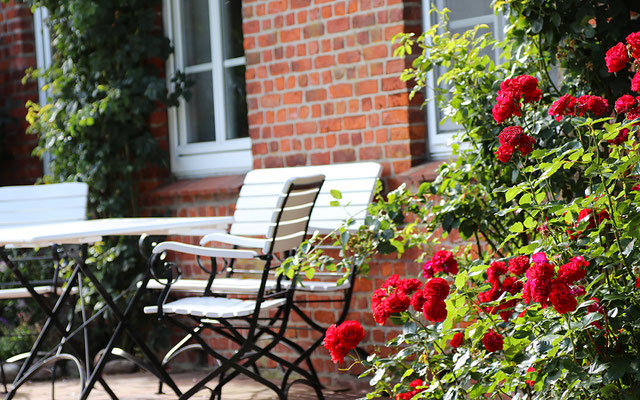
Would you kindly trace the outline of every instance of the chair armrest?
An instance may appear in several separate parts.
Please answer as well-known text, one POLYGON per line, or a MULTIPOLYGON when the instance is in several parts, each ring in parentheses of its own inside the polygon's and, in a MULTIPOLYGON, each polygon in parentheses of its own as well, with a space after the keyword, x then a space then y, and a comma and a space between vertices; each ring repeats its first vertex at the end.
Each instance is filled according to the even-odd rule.
POLYGON ((173 251, 186 254, 189 254, 206 257, 223 258, 235 258, 248 259, 255 258, 259 255, 256 251, 249 250, 227 249, 211 248, 181 243, 179 242, 168 241, 160 243, 154 247, 153 252, 155 255, 167 251, 173 251))
POLYGON ((239 236, 233 235, 226 233, 213 232, 204 236, 200 239, 200 245, 203 246, 207 244, 212 242, 216 242, 239 246, 239 247, 263 249, 267 240, 268 239, 255 238, 239 236))

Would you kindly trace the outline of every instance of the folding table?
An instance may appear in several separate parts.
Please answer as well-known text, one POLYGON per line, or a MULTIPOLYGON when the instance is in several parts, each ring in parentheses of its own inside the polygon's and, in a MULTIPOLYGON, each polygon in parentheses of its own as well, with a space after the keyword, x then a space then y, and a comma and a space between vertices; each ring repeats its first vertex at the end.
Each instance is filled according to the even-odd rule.
POLYGON ((145 367, 172 388, 177 395, 181 394, 174 382, 164 370, 160 363, 135 330, 130 327, 128 322, 142 295, 151 276, 148 269, 134 294, 123 311, 116 305, 112 297, 85 263, 87 244, 99 241, 104 236, 143 235, 202 235, 217 230, 224 230, 232 221, 232 217, 212 217, 178 218, 167 217, 165 218, 114 218, 0 228, 0 257, 14 273, 23 286, 27 288, 38 305, 48 317, 31 351, 31 355, 24 363, 5 399, 12 399, 20 386, 32 371, 52 361, 52 357, 46 358, 32 365, 41 344, 45 337, 57 333, 60 338, 59 350, 65 344, 69 344, 72 348, 73 355, 56 353, 53 358, 74 360, 78 365, 84 357, 84 365, 78 367, 81 373, 84 368, 90 376, 86 382, 81 375, 82 388, 80 400, 86 400, 96 382, 100 382, 112 399, 118 399, 100 375, 121 334, 126 330, 146 358, 145 367), (6 252, 6 248, 46 247, 53 245, 81 245, 81 250, 71 255, 76 263, 69 281, 73 282, 78 276, 85 276, 100 295, 107 306, 119 321, 104 351, 95 366, 90 365, 86 350, 78 346, 74 337, 90 323, 92 319, 71 331, 59 319, 63 304, 70 295, 72 285, 68 285, 53 306, 34 290, 28 279, 19 271, 6 252))

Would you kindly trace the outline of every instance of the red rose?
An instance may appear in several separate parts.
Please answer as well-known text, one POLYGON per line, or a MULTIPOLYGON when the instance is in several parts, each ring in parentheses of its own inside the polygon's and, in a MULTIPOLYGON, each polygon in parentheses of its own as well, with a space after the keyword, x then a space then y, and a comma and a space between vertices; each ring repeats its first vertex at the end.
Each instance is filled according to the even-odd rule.
POLYGON ((559 280, 554 280, 551 285, 551 288, 549 294, 549 299, 551 303, 558 313, 563 314, 570 312, 575 310, 577 306, 577 302, 575 298, 571 293, 569 286, 565 283, 559 280))
POLYGON ((460 332, 457 332, 450 341, 450 343, 451 347, 456 348, 460 347, 464 339, 464 334, 460 332))
POLYGON ((492 110, 492 114, 495 121, 499 124, 503 123, 504 121, 513 116, 521 116, 521 111, 520 107, 519 100, 512 92, 508 91, 499 91, 498 94, 497 101, 492 110))
POLYGON ((640 92, 640 71, 637 71, 631 81, 631 90, 636 92, 640 92))
POLYGON ((502 284, 502 289, 507 292, 508 292, 512 295, 516 295, 517 293, 521 292, 524 286, 524 283, 518 280, 516 277, 511 276, 506 278, 505 278, 502 284))
POLYGON ((502 336, 498 333, 491 329, 483 336, 482 342, 485 348, 490 352, 494 352, 502 350, 504 341, 502 336))
POLYGON ((398 290, 399 290, 406 294, 409 294, 417 290, 419 290, 422 285, 421 281, 417 280, 419 279, 411 278, 413 279, 403 279, 399 281, 398 280, 397 286, 398 290))
POLYGON ((545 279, 547 280, 552 278, 555 274, 555 269, 553 265, 547 262, 543 262, 539 263, 534 263, 532 267, 529 268, 526 272, 526 277, 530 279, 545 279))
POLYGON ((504 275, 507 271, 506 265, 504 262, 500 261, 495 261, 490 264, 490 266, 487 270, 488 280, 490 282, 499 281, 500 276, 504 275))
MULTIPOLYGON (((527 369, 527 373, 537 372, 536 371, 536 369, 534 367, 530 367, 527 369)), ((526 380, 526 383, 532 386, 536 383, 535 382, 534 380, 526 380)))
POLYGON ((619 71, 623 69, 629 61, 628 53, 626 48, 623 43, 618 43, 618 44, 609 49, 606 53, 605 59, 608 70, 611 74, 619 71))
POLYGON ((503 292, 501 289, 500 283, 498 282, 494 282, 493 284, 492 282, 492 288, 488 291, 486 292, 482 292, 478 294, 478 298, 480 302, 485 303, 497 300, 503 292))
POLYGON ((417 312, 421 312, 423 308, 424 304, 427 300, 425 296, 423 291, 418 291, 413 294, 413 295, 411 299, 411 305, 414 309, 417 312))
POLYGON ((498 307, 499 314, 501 318, 502 318, 504 322, 507 322, 513 313, 514 308, 516 307, 518 303, 518 299, 514 299, 504 302, 502 302, 498 307))
POLYGON ((434 322, 441 322, 445 320, 447 315, 446 304, 442 301, 428 301, 424 303, 423 310, 424 315, 427 320, 434 322))
POLYGON ((358 321, 348 320, 336 327, 336 324, 330 326, 325 334, 324 345, 330 352, 333 363, 342 363, 347 354, 359 344, 364 337, 365 333, 361 325, 358 321))
MULTIPOLYGON (((576 281, 581 279, 585 277, 585 271, 583 268, 584 262, 584 258, 580 257, 579 260, 577 256, 565 264, 560 266, 558 272, 558 279, 568 284, 572 284, 576 281)), ((588 265, 588 262, 585 263, 588 265)))
POLYGON ((636 288, 640 289, 640 277, 636 278, 635 284, 636 288))
POLYGON ((389 295, 383 302, 388 314, 398 313, 406 311, 410 305, 411 299, 405 294, 401 292, 397 291, 389 295))
POLYGON ((425 277, 428 278, 434 277, 435 273, 442 272, 454 275, 458 273, 458 264, 454 257, 452 252, 444 250, 440 250, 435 253, 431 260, 427 261, 423 266, 423 272, 425 277))
POLYGON ((338 328, 341 340, 342 345, 350 349, 354 349, 361 342, 364 337, 365 333, 363 328, 359 322, 354 320, 347 320, 342 323, 338 328))
POLYGON ((561 120, 562 116, 575 115, 575 107, 577 99, 567 93, 557 100, 552 104, 549 110, 549 115, 554 116, 557 121, 561 120))
POLYGON ((515 257, 509 260, 509 264, 508 271, 517 276, 521 276, 528 269, 530 265, 530 261, 528 256, 523 255, 515 257))
POLYGON ((526 282, 523 291, 523 297, 527 300, 537 302, 543 305, 545 305, 549 296, 550 282, 552 282, 548 279, 536 278, 526 280, 526 282))
POLYGON ((412 391, 402 393, 398 393, 396 396, 396 400, 409 400, 415 396, 417 394, 424 390, 425 389, 417 389, 418 387, 427 386, 429 386, 420 379, 416 379, 410 383, 410 387, 414 388, 414 390, 412 391))
POLYGON ((538 87, 538 80, 534 77, 527 75, 522 75, 513 79, 513 85, 517 91, 522 97, 525 103, 527 103, 540 100, 542 96, 542 91, 538 87))
POLYGON ((334 363, 341 363, 344 361, 344 357, 348 354, 349 350, 340 343, 339 332, 335 324, 330 326, 327 330, 325 334, 324 343, 324 347, 330 352, 331 358, 334 363))
MULTIPOLYGON (((579 211, 578 220, 576 223, 576 227, 582 223, 587 222, 586 230, 596 228, 596 225, 602 223, 605 219, 609 219, 608 211, 604 210, 594 212, 591 208, 586 208, 579 211), (594 219, 594 213, 597 216, 594 219)), ((584 232, 582 231, 578 231, 578 235, 584 232)))
POLYGON ((582 116, 589 112, 597 116, 605 116, 608 112, 608 104, 607 100, 601 97, 589 95, 583 95, 577 99, 576 112, 577 115, 582 116))
POLYGON ((590 304, 587 309, 588 313, 600 312, 598 313, 604 314, 604 307, 600 304, 599 299, 595 297, 591 297, 590 300, 594 301, 594 303, 590 304))
POLYGON ((637 103, 636 99, 632 95, 625 94, 616 100, 614 108, 617 113, 626 113, 630 111, 636 107, 637 103))
POLYGON ((449 285, 444 279, 440 278, 433 278, 426 283, 424 290, 424 297, 430 301, 444 301, 448 295, 450 290, 449 285))
POLYGON ((640 191, 640 184, 637 184, 635 185, 630 189, 633 191, 640 191))
POLYGON ((515 147, 505 145, 501 145, 497 150, 495 153, 498 160, 504 163, 505 163, 511 160, 513 154, 514 148, 515 147))
POLYGON ((399 274, 395 274, 391 276, 383 283, 382 288, 397 287, 398 283, 400 279, 399 274))
POLYGON ((498 136, 501 145, 496 154, 501 162, 501 158, 502 154, 498 154, 498 152, 506 151, 505 158, 510 159, 515 147, 525 155, 529 154, 532 150, 532 147, 535 142, 535 139, 524 134, 522 127, 518 126, 509 126, 502 130, 498 136), (499 149, 503 147, 505 148, 503 150, 499 149))
POLYGON ((585 288, 583 286, 579 285, 575 286, 576 287, 571 288, 571 294, 575 297, 583 296, 586 292, 585 288))
POLYGON ((636 58, 640 58, 640 32, 636 32, 628 35, 626 38, 627 43, 631 48, 632 57, 636 58))
POLYGON ((613 139, 606 141, 609 143, 613 145, 620 145, 624 143, 628 140, 628 136, 629 130, 630 129, 624 128, 619 131, 619 132, 617 136, 613 139))

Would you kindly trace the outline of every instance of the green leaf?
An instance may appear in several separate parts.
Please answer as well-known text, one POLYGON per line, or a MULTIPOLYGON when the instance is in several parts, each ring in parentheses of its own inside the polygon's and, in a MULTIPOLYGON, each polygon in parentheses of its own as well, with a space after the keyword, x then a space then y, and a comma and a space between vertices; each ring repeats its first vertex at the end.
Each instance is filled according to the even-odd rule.
POLYGON ((524 226, 529 229, 535 228, 537 226, 537 222, 530 217, 527 217, 524 222, 524 226))
POLYGON ((506 199, 507 202, 512 200, 514 198, 520 193, 520 188, 516 186, 507 190, 507 191, 505 195, 506 199))
POLYGON ((331 190, 330 191, 330 195, 334 198, 338 200, 342 199, 342 195, 340 191, 338 190, 333 189, 331 190))
POLYGON ((340 202, 336 200, 332 200, 330 203, 331 206, 335 207, 340 206, 340 202))
POLYGON ((532 198, 531 194, 527 193, 525 193, 520 197, 519 202, 519 204, 522 205, 526 205, 531 203, 532 198))
POLYGON ((524 228, 521 222, 515 222, 508 230, 514 233, 518 233, 523 232, 524 228))

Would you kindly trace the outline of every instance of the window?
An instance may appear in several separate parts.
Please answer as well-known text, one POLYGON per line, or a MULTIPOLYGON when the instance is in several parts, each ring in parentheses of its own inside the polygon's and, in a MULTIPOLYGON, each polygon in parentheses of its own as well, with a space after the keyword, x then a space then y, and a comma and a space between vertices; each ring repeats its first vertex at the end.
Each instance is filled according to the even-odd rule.
MULTIPOLYGON (((449 17, 449 28, 452 33, 461 33, 479 24, 487 24, 492 31, 493 36, 499 39, 504 37, 504 18, 494 15, 490 0, 423 0, 423 21, 426 30, 436 21, 437 16, 428 14, 432 4, 439 9, 447 8, 450 10, 449 17)), ((451 152, 450 142, 455 134, 462 127, 448 120, 444 124, 440 123, 444 116, 442 111, 435 102, 430 101, 427 106, 428 144, 428 151, 432 159, 440 159, 447 158, 451 152)), ((434 98, 433 88, 440 74, 437 69, 430 75, 427 90, 427 98, 434 98)), ((487 50, 487 54, 495 61, 499 55, 495 52, 487 50)))
POLYGON ((246 171, 252 168, 251 147, 248 129, 245 83, 245 61, 243 45, 241 0, 164 0, 164 13, 166 32, 176 50, 168 62, 169 77, 177 70, 182 71, 193 84, 190 88, 191 95, 188 101, 182 99, 179 108, 170 110, 169 116, 172 171, 179 176, 199 176, 246 171))

